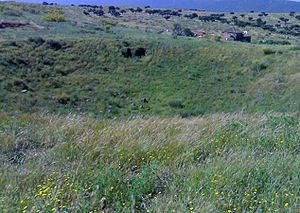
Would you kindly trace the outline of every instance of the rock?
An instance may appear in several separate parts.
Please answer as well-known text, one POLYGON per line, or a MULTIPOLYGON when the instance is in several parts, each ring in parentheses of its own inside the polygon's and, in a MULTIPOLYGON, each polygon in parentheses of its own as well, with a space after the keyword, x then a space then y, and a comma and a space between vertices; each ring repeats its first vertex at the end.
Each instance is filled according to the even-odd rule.
POLYGON ((145 103, 149 103, 148 99, 145 97, 144 96, 141 100, 141 102, 145 103))

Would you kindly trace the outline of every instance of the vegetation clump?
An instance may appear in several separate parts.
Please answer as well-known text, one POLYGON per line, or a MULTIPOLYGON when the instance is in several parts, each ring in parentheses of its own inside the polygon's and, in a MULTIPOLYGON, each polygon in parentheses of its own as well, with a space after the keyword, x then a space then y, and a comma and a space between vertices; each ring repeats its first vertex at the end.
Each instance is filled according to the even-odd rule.
POLYGON ((64 22, 65 20, 65 16, 63 11, 61 10, 63 9, 57 8, 52 8, 50 12, 45 16, 44 17, 45 20, 51 22, 64 22))

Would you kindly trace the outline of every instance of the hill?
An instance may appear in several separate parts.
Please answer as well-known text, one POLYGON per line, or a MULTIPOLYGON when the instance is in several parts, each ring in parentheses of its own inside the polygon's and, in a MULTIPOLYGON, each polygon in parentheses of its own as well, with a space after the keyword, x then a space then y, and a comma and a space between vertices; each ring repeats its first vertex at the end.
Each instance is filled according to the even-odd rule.
POLYGON ((149 0, 143 1, 131 0, 127 1, 119 0, 114 0, 109 2, 103 1, 99 3, 106 5, 115 5, 138 6, 146 6, 148 5, 152 7, 165 8, 177 8, 192 9, 190 8, 218 12, 232 12, 230 11, 239 12, 248 12, 252 10, 259 12, 292 12, 290 11, 300 12, 300 4, 299 2, 284 0, 232 0, 186 0, 180 1, 160 0, 162 1, 156 0, 149 0))
POLYGON ((300 53, 298 49, 279 47, 255 46, 236 44, 227 44, 184 39, 176 39, 144 40, 136 41, 128 39, 103 39, 60 39, 40 41, 19 41, 12 43, 2 43, 1 50, 1 109, 7 111, 13 111, 34 112, 44 110, 67 113, 71 111, 79 113, 89 113, 98 116, 109 116, 138 114, 153 115, 171 115, 175 114, 183 116, 199 115, 214 112, 230 112, 243 110, 252 111, 263 111, 274 110, 283 112, 299 110, 299 99, 295 99, 299 90, 299 79, 297 70, 298 58, 300 53), (145 48, 148 56, 142 57, 125 58, 121 53, 128 48, 135 51, 139 48, 145 48), (24 89, 29 91, 21 93, 24 89))
MULTIPOLYGON (((231 112, 243 110, 250 112, 262 112, 272 110, 280 112, 295 111, 299 110, 299 99, 295 98, 299 89, 298 64, 299 48, 295 46, 278 46, 245 44, 184 37, 172 37, 167 34, 157 34, 166 24, 179 23, 188 27, 202 23, 204 27, 213 25, 185 17, 173 18, 168 21, 158 15, 150 16, 145 13, 129 12, 120 17, 108 15, 105 7, 105 16, 84 15, 84 11, 89 9, 82 7, 62 7, 66 21, 60 22, 50 22, 44 19, 54 8, 50 6, 16 4, 12 9, 6 8, 7 11, 23 11, 21 16, 13 16, 15 20, 25 19, 29 23, 41 26, 37 29, 26 27, 15 30, 5 29, 1 32, 5 41, 1 42, 0 58, 1 86, 1 111, 36 112, 46 110, 52 112, 66 113, 73 112, 87 114, 93 116, 108 117, 136 115, 159 115, 163 116, 178 115, 185 117, 217 112, 231 112), (157 25, 151 25, 151 20, 160 20, 157 25), (32 10, 41 12, 32 15, 32 10), (145 31, 135 29, 137 26, 145 31), (146 29, 149 25, 153 29, 146 29)), ((274 20, 273 15, 268 15, 267 19, 274 20)))
MULTIPOLYGON (((197 9, 210 11, 217 12, 248 12, 252 10, 259 12, 280 12, 280 13, 293 11, 300 12, 300 3, 296 1, 286 0, 254 0, 250 1, 246 0, 179 0, 145 0, 141 1, 135 0, 114 0, 106 1, 102 0, 98 1, 94 0, 73 0, 71 1, 58 0, 50 2, 55 2, 59 4, 75 4, 79 5, 81 4, 100 5, 105 5, 109 6, 113 5, 118 6, 141 6, 139 7, 149 6, 159 8, 167 8, 190 9, 197 9)), ((32 0, 19 0, 22 2, 42 3, 42 1, 32 0)))

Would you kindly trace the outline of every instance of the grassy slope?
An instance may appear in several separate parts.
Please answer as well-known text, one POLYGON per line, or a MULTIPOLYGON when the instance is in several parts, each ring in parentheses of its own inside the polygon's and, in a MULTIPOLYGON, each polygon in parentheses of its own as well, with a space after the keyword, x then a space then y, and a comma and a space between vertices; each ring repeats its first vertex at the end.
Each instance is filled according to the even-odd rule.
MULTIPOLYGON (((152 16, 135 18, 131 16, 141 16, 141 14, 126 14, 126 17, 116 20, 109 16, 105 22, 114 22, 119 23, 107 33, 100 30, 103 25, 101 19, 82 15, 83 8, 65 7, 66 22, 60 23, 47 22, 42 18, 52 7, 24 4, 9 4, 3 3, 3 11, 17 11, 22 12, 20 17, 1 14, 7 20, 17 19, 29 22, 33 21, 45 29, 34 29, 4 30, 0 33, 5 40, 0 43, 0 89, 1 111, 15 111, 28 112, 44 110, 55 112, 77 112, 103 117, 126 116, 134 114, 157 115, 180 115, 184 117, 220 111, 233 112, 237 110, 258 111, 299 111, 299 98, 297 94, 299 90, 299 47, 293 47, 252 45, 222 42, 211 42, 205 39, 173 38, 130 28, 124 28, 124 18, 128 18, 128 23, 134 24, 142 20, 150 19, 154 20, 158 17, 152 16), (140 59, 135 58, 129 59, 124 58, 120 53, 129 46, 134 49, 140 47, 147 48, 147 56, 140 59), (27 41, 29 37, 39 36, 45 39, 58 41, 64 47, 59 50, 50 49, 47 43, 37 45, 32 42, 27 41), (20 93, 24 82, 29 88, 29 92, 25 94, 20 93), (140 103, 143 96, 149 100, 148 104, 140 103), (61 104, 62 100, 67 100, 68 104, 61 104)), ((162 28, 159 21, 157 27, 162 28)))
POLYGON ((270 114, 266 116, 258 114, 250 115, 249 114, 215 114, 199 118, 185 119, 173 118, 163 119, 159 118, 99 121, 78 116, 59 117, 36 114, 24 114, 15 118, 2 113, 0 117, 1 127, 1 161, 6 162, 0 165, 0 208, 5 212, 16 212, 25 208, 29 211, 43 210, 47 211, 86 212, 93 211, 118 212, 145 211, 154 212, 189 212, 264 212, 268 211, 291 212, 299 208, 300 191, 299 182, 299 158, 300 124, 297 115, 270 114))
MULTIPOLYGON (((49 36, 49 34, 59 36, 79 36, 83 37, 92 36, 99 36, 99 30, 95 32, 95 29, 108 23, 114 23, 123 28, 139 29, 145 31, 163 34, 171 34, 171 32, 175 23, 179 23, 185 28, 189 28, 195 31, 205 31, 210 33, 214 33, 218 35, 224 30, 233 25, 229 24, 225 24, 218 22, 203 22, 196 18, 192 20, 183 16, 196 13, 200 16, 210 15, 215 13, 184 10, 181 13, 182 17, 173 16, 168 20, 159 15, 149 15, 143 11, 142 13, 131 13, 128 7, 121 7, 128 12, 119 17, 111 16, 108 12, 108 8, 104 6, 105 17, 89 16, 82 15, 85 8, 66 6, 62 7, 66 18, 66 22, 59 25, 47 22, 41 18, 50 11, 52 7, 39 5, 14 3, 0 3, 0 19, 9 20, 13 20, 32 21, 37 24, 48 27, 43 30, 39 30, 32 33, 32 31, 24 30, 20 31, 8 30, 1 32, 2 36, 0 38, 4 39, 21 38, 26 39, 30 34, 34 35, 49 36), (52 29, 50 34, 48 29, 52 29)), ((300 21, 286 13, 274 13, 262 17, 257 13, 238 13, 232 14, 228 13, 224 13, 224 18, 231 21, 233 17, 238 17, 239 21, 249 22, 249 17, 254 19, 250 22, 254 22, 259 18, 271 25, 277 25, 280 18, 284 18, 289 19, 288 26, 299 25, 300 21)), ((239 29, 248 31, 252 36, 252 40, 256 43, 263 40, 267 40, 271 39, 276 40, 287 40, 292 43, 300 45, 298 37, 276 33, 270 33, 267 31, 257 27, 248 27, 250 26, 239 29)), ((279 26, 278 30, 282 30, 284 28, 279 26)))
POLYGON ((53 50, 45 43, 40 47, 30 42, 20 41, 13 45, 7 42, 1 44, 1 62, 0 66, 1 78, 1 108, 5 111, 37 111, 45 109, 51 111, 66 112, 70 111, 91 113, 102 116, 108 116, 138 114, 180 115, 184 116, 197 115, 209 112, 245 110, 250 111, 266 111, 271 109, 278 111, 296 111, 299 107, 299 100, 296 95, 299 90, 298 62, 299 50, 285 47, 270 47, 225 43, 219 43, 189 39, 174 39, 166 37, 145 40, 121 39, 66 39, 58 40, 64 47, 59 50, 53 50), (148 50, 147 56, 140 59, 136 58, 125 58, 121 55, 121 51, 127 48, 123 42, 128 42, 130 48, 144 47, 148 50), (25 94, 20 93, 22 86, 16 82, 24 82, 29 88, 29 92, 25 94), (58 102, 63 98, 69 99, 67 106, 58 102), (147 97, 150 103, 146 104, 141 103, 141 97, 147 97), (270 55, 264 54, 267 49, 275 52, 270 55))

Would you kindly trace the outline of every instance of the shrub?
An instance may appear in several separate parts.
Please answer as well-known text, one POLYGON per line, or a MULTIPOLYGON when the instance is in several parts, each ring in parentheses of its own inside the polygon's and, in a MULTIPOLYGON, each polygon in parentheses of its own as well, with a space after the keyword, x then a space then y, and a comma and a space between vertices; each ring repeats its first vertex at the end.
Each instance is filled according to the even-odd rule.
POLYGON ((112 26, 116 26, 117 24, 117 22, 111 21, 104 18, 101 18, 100 21, 104 24, 102 25, 112 26))
POLYGON ((63 14, 53 13, 51 13, 44 17, 46 21, 57 22, 64 22, 65 20, 65 18, 63 14))
POLYGON ((265 62, 261 62, 257 60, 253 62, 252 70, 257 73, 258 73, 268 68, 268 66, 265 62))
POLYGON ((64 94, 62 94, 58 96, 57 95, 57 99, 58 103, 66 105, 67 104, 71 101, 71 100, 70 96, 67 95, 63 93, 64 94))
POLYGON ((220 36, 215 36, 214 39, 214 41, 219 42, 221 41, 222 37, 220 36))
POLYGON ((43 38, 39 37, 31 37, 27 40, 30 42, 34 43, 39 46, 43 44, 45 41, 43 38))
POLYGON ((132 56, 132 52, 130 48, 128 48, 122 51, 122 55, 126 58, 131 58, 132 56))
POLYGON ((181 25, 176 23, 175 25, 174 23, 173 34, 173 35, 180 36, 184 35, 184 32, 181 26, 181 25))
POLYGON ((295 12, 290 12, 289 15, 293 17, 294 15, 295 17, 295 12))
POLYGON ((49 40, 48 42, 47 40, 47 45, 48 43, 49 47, 55 50, 58 50, 62 48, 62 46, 60 42, 53 40, 49 40))
POLYGON ((189 37, 193 37, 194 35, 194 34, 189 28, 185 28, 184 30, 184 34, 189 37))
POLYGON ((169 104, 170 107, 175 108, 184 108, 184 106, 182 102, 180 101, 182 100, 173 100, 175 101, 170 101, 169 104))
POLYGON ((109 32, 110 30, 110 26, 107 25, 103 27, 103 29, 105 32, 109 32))
POLYGON ((277 52, 271 49, 267 48, 268 49, 264 49, 263 51, 265 55, 269 55, 274 54, 277 52))
POLYGON ((46 21, 55 22, 63 22, 65 21, 65 17, 63 12, 60 8, 56 8, 52 10, 48 15, 44 16, 44 18, 46 21))

